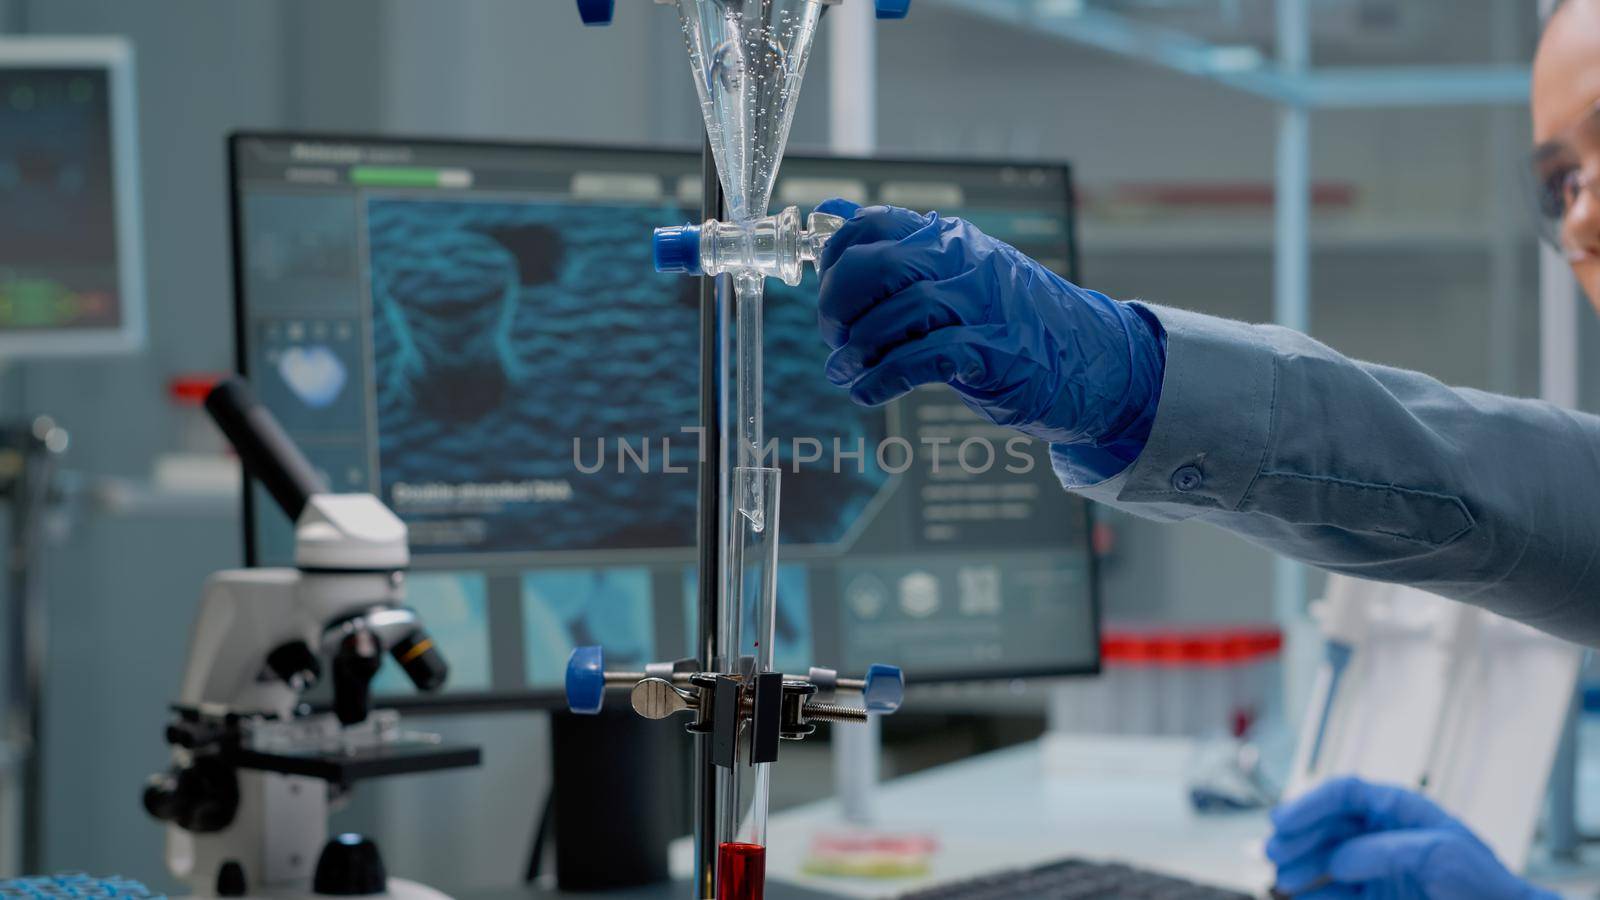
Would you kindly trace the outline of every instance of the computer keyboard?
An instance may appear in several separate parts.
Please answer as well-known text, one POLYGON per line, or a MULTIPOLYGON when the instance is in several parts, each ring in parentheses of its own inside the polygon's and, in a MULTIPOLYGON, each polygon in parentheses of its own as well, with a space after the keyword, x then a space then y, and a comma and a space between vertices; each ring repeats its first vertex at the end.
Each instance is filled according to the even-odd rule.
POLYGON ((1120 864, 1091 862, 1078 859, 1066 859, 1028 868, 1016 869, 936 886, 902 895, 900 900, 1254 900, 1247 894, 1206 886, 1120 864))

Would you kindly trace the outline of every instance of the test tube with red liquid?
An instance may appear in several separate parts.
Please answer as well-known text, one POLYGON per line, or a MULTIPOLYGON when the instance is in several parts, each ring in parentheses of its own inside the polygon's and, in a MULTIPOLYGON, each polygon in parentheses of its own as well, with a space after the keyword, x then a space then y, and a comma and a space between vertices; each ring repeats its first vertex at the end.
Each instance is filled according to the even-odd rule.
MULTIPOLYGON (((733 502, 729 534, 729 552, 721 625, 721 644, 728 654, 720 671, 740 671, 742 658, 753 658, 751 676, 773 672, 776 607, 776 581, 780 469, 738 466, 733 472, 733 502)), ((749 743, 741 739, 735 768, 718 770, 720 804, 717 900, 762 900, 764 894, 766 833, 771 763, 749 764, 749 743)))
POLYGON ((723 842, 719 849, 719 859, 718 900, 763 900, 765 873, 765 846, 739 842, 723 842))

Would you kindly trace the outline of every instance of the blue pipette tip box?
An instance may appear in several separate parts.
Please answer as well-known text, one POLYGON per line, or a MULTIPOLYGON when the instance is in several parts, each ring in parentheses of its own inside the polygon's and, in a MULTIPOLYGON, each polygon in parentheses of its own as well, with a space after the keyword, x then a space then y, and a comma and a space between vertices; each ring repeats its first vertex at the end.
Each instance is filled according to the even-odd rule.
POLYGON ((165 895, 154 893, 140 882, 119 876, 95 877, 80 873, 63 873, 58 875, 26 877, 0 881, 0 900, 74 900, 79 897, 88 900, 165 900, 165 895))

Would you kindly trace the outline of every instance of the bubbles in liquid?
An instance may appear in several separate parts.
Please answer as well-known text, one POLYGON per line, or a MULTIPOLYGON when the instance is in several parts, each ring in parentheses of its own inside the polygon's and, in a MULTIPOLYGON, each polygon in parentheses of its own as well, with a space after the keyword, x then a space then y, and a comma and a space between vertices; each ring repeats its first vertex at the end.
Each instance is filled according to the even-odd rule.
POLYGON ((793 101, 806 65, 821 8, 816 0, 678 0, 677 7, 698 85, 703 112, 729 206, 735 219, 754 218, 765 214, 773 179, 789 128, 793 101))

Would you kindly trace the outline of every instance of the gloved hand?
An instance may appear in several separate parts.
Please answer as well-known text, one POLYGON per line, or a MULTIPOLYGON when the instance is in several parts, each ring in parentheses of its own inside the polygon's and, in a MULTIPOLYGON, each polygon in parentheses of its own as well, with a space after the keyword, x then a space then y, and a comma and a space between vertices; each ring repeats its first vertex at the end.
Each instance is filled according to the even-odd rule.
POLYGON ((1278 867, 1276 891, 1303 900, 1335 900, 1339 898, 1379 898, 1397 900, 1556 900, 1556 895, 1531 885, 1508 872, 1491 850, 1465 826, 1422 795, 1397 787, 1376 785, 1349 777, 1330 781, 1272 812, 1275 833, 1266 846, 1266 854, 1278 867))
POLYGON ((1164 331, 1149 311, 1076 287, 1004 243, 989 237, 965 221, 891 207, 861 208, 844 200, 829 200, 816 209, 849 219, 826 245, 820 259, 819 326, 833 352, 826 366, 827 377, 863 405, 882 405, 925 383, 949 383, 970 407, 989 420, 1048 442, 1122 448, 1124 461, 1131 461, 1143 447, 1154 419, 1165 362, 1164 331))

